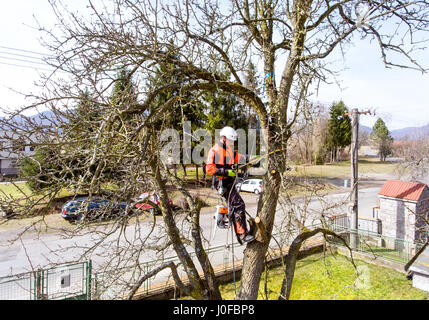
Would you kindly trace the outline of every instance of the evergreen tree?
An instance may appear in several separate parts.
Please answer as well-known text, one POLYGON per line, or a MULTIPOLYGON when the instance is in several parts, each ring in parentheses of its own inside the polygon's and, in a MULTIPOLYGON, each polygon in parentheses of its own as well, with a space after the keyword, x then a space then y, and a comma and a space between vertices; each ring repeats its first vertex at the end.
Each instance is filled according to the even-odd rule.
MULTIPOLYGON (((66 144, 60 147, 55 144, 51 144, 48 141, 46 146, 36 146, 34 155, 25 157, 20 160, 20 176, 27 180, 29 187, 35 192, 42 192, 56 185, 61 179, 66 185, 68 181, 72 181, 77 177, 83 176, 84 170, 82 169, 89 156, 87 150, 93 147, 94 140, 89 138, 97 132, 99 121, 102 116, 102 111, 99 105, 93 102, 89 92, 85 91, 81 95, 77 104, 60 130, 62 136, 67 138, 70 144, 66 144)), ((105 168, 104 178, 109 179, 114 175, 115 169, 105 168)), ((94 172, 98 162, 103 159, 98 159, 90 169, 94 172)))
POLYGON ((205 127, 212 135, 214 137, 216 129, 220 129, 226 126, 230 126, 236 129, 244 129, 246 132, 248 128, 248 120, 246 116, 246 108, 242 105, 238 99, 231 95, 225 94, 221 92, 206 94, 204 99, 207 104, 206 123, 205 127))
POLYGON ((385 161, 387 156, 388 156, 392 153, 392 149, 393 139, 390 135, 390 133, 384 121, 380 118, 378 118, 373 127, 370 137, 373 143, 374 143, 378 150, 380 161, 385 161))
MULTIPOLYGON (((190 122, 192 131, 205 127, 206 120, 205 107, 202 101, 190 92, 181 92, 180 90, 173 89, 163 92, 157 96, 151 106, 151 110, 157 110, 175 96, 178 100, 173 104, 166 115, 161 117, 156 126, 160 128, 171 128, 176 130, 179 134, 181 138, 181 145, 184 146, 184 138, 191 142, 191 147, 196 145, 198 142, 193 140, 190 136, 185 137, 185 122, 190 122)), ((182 73, 177 73, 173 64, 166 63, 156 65, 153 75, 150 79, 149 84, 152 88, 162 87, 171 84, 179 84, 185 81, 185 77, 182 73)), ((182 166, 185 177, 187 175, 186 166, 183 160, 191 158, 191 154, 182 154, 182 166)), ((169 55, 175 57, 175 48, 171 44, 169 55)), ((199 179, 198 174, 198 163, 196 166, 197 180, 199 179)), ((173 166, 176 173, 176 166, 173 166)))
POLYGON ((112 104, 119 107, 128 105, 132 103, 136 102, 136 96, 134 90, 134 85, 132 80, 132 76, 131 72, 124 68, 119 71, 114 84, 112 91, 111 97, 110 99, 112 104))
POLYGON ((351 144, 351 138, 352 134, 351 129, 351 121, 350 117, 344 115, 348 110, 343 101, 333 104, 330 108, 330 118, 328 121, 327 147, 331 152, 332 157, 332 161, 339 161, 342 148, 343 148, 351 144))

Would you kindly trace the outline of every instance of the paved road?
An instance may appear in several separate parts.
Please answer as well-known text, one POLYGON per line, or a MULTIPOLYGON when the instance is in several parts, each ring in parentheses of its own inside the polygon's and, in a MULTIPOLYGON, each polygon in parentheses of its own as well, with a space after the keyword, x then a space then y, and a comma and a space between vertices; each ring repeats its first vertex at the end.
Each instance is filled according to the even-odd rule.
MULTIPOLYGON (((7 243, 17 235, 16 231, 0 232, 0 276, 30 271, 39 268, 43 268, 52 263, 62 263, 76 260, 90 247, 94 246, 100 234, 92 232, 81 232, 81 235, 66 239, 63 235, 52 233, 46 234, 42 233, 38 234, 33 231, 24 234, 22 238, 12 244, 7 243)), ((305 213, 306 225, 316 224, 321 211, 328 215, 347 212, 348 198, 348 193, 341 193, 326 196, 308 203, 303 199, 296 199, 292 204, 279 204, 276 217, 274 233, 278 232, 281 227, 285 227, 285 211, 299 209, 302 219, 305 213), (340 208, 331 208, 333 203, 343 203, 340 208)), ((214 228, 213 209, 209 208, 203 208, 201 216, 201 227, 203 231, 203 236, 210 240, 210 247, 225 245, 232 237, 227 231, 218 229, 213 239, 214 228)), ((131 226, 125 230, 117 230, 108 236, 108 240, 119 239, 123 242, 129 241, 139 245, 139 239, 150 233, 152 226, 148 219, 145 223, 141 223, 136 227, 131 226)), ((380 187, 359 190, 359 216, 372 216, 372 207, 378 204, 377 193, 380 187)), ((113 248, 104 246, 105 241, 86 256, 92 259, 95 267, 100 266, 107 256, 111 258, 113 248)), ((256 216, 256 196, 248 193, 245 197, 248 211, 252 216, 256 216)), ((164 234, 163 224, 160 220, 155 227, 154 234, 164 234)), ((153 252, 142 255, 140 261, 153 260, 155 256, 153 252)), ((108 227, 97 228, 98 231, 103 231, 103 235, 112 231, 108 227)), ((237 246, 235 254, 239 254, 246 246, 237 246)), ((176 255, 171 251, 171 256, 176 255)))
MULTIPOLYGON (((92 259, 95 273, 100 271, 104 263, 113 257, 113 262, 117 261, 116 257, 124 258, 123 252, 117 252, 116 242, 118 238, 121 247, 128 245, 128 249, 142 247, 141 239, 145 238, 150 232, 153 226, 150 219, 146 219, 141 223, 130 226, 124 230, 111 230, 112 225, 92 227, 92 231, 87 229, 79 235, 68 238, 61 234, 30 231, 26 233, 17 241, 9 243, 22 230, 0 231, 0 277, 26 272, 47 267, 53 264, 61 264, 82 259, 82 255, 92 246, 93 251, 87 252, 86 259, 92 259), (101 236, 107 239, 102 243, 95 245, 101 236)), ((291 209, 300 214, 300 219, 305 219, 307 226, 317 222, 322 211, 327 215, 341 214, 348 210, 348 192, 329 195, 308 201, 302 198, 297 198, 287 205, 279 200, 273 234, 277 233, 282 229, 286 228, 289 220, 284 218, 291 209), (332 206, 341 203, 339 207, 332 206)), ((234 260, 242 259, 244 247, 237 243, 228 249, 224 249, 225 245, 231 242, 231 234, 226 230, 218 229, 214 237, 214 226, 215 222, 213 208, 203 208, 201 212, 201 226, 203 237, 209 240, 207 247, 221 247, 209 256, 213 266, 222 265, 225 261, 232 262, 232 250, 234 250, 234 260)), ((360 216, 372 216, 372 207, 379 204, 377 194, 381 187, 361 189, 359 193, 359 208, 360 216)), ((152 234, 161 236, 162 238, 147 242, 142 246, 147 249, 149 244, 161 244, 165 232, 161 218, 158 217, 152 234)), ((247 210, 252 216, 256 215, 257 196, 250 194, 242 194, 247 206, 247 210)), ((139 255, 139 263, 155 260, 156 256, 155 251, 148 250, 139 255)), ((169 271, 169 269, 157 276, 153 282, 165 281, 169 271)), ((176 256, 175 252, 171 250, 165 253, 165 257, 176 256)), ((105 298, 114 297, 114 293, 107 292, 105 298)), ((138 251, 130 253, 127 258, 138 255, 138 251)), ((279 239, 277 241, 285 241, 284 245, 289 243, 290 239, 279 239)), ((183 222, 184 215, 180 215, 179 224, 183 222)), ((109 269, 117 269, 116 265, 112 263, 109 269)), ((81 278, 77 278, 78 283, 81 284, 81 278)), ((131 274, 124 272, 126 277, 131 274)))

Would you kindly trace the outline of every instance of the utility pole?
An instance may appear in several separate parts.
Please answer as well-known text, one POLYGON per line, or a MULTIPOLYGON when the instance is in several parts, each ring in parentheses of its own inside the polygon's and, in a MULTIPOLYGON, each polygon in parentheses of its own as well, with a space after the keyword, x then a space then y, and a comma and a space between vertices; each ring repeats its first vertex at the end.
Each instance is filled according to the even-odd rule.
POLYGON ((357 234, 358 226, 358 148, 359 122, 359 118, 360 114, 372 114, 369 110, 367 111, 359 112, 357 108, 353 108, 351 113, 345 113, 345 115, 352 115, 352 133, 351 156, 351 190, 352 188, 350 205, 351 211, 351 217, 350 226, 351 230, 350 239, 350 247, 353 249, 357 249, 358 245, 358 232, 357 234))

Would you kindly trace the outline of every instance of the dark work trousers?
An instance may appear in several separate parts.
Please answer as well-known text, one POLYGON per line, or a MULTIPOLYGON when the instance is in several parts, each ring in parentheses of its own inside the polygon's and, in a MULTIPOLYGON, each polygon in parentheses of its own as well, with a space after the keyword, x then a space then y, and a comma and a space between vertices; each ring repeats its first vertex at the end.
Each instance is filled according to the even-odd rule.
POLYGON ((223 196, 226 200, 228 204, 230 212, 233 212, 233 219, 235 222, 235 229, 237 234, 239 235, 243 234, 247 232, 246 220, 245 211, 245 204, 234 184, 234 179, 228 178, 222 180, 222 184, 224 191, 223 196))

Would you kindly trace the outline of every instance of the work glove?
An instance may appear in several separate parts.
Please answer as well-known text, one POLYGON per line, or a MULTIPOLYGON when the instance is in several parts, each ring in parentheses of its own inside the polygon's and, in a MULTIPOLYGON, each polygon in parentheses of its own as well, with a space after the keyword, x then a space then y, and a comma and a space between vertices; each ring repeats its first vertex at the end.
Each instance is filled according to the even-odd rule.
POLYGON ((215 173, 215 175, 223 177, 235 177, 236 175, 236 174, 235 170, 222 168, 218 168, 215 173))
POLYGON ((236 172, 233 170, 227 170, 227 175, 230 177, 236 177, 236 172))

